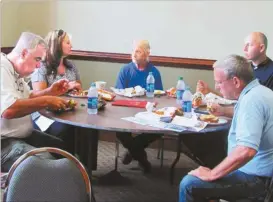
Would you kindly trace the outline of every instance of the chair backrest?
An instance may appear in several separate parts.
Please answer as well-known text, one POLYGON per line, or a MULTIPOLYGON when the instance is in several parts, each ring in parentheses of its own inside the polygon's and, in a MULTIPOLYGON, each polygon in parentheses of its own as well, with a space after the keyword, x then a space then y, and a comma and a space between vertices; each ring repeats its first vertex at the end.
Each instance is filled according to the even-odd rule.
POLYGON ((38 202, 46 201, 49 202, 68 202, 72 201, 87 202, 91 202, 91 184, 87 172, 81 163, 73 156, 67 152, 56 148, 45 147, 32 150, 19 158, 12 166, 9 172, 5 187, 4 197, 3 202, 11 202, 13 201, 20 202, 26 201, 31 202, 33 201, 38 202), (47 152, 60 154, 66 158, 56 160, 40 158, 38 154, 42 152, 47 152))

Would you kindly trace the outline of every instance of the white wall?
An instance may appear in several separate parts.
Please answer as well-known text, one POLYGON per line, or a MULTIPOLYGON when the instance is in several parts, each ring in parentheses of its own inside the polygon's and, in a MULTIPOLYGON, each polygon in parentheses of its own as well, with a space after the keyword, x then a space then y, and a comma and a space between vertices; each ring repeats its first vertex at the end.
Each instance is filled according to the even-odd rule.
MULTIPOLYGON (((272 48, 273 32, 272 23, 273 16, 271 12, 273 5, 273 1, 152 1, 58 1, 30 0, 3 0, 1 4, 1 46, 13 46, 22 31, 30 31, 45 36, 48 31, 61 28, 71 33, 73 38, 72 42, 75 49, 97 51, 120 52, 130 53, 133 39, 145 38, 151 41, 153 55, 205 58, 215 58, 232 53, 242 54, 243 39, 249 32, 259 30, 265 32, 269 39, 269 45, 268 56, 273 57, 272 48)), ((115 84, 116 76, 122 64, 98 62, 74 61, 80 71, 84 87, 88 88, 90 81, 103 80, 108 81, 108 87, 115 84)), ((213 87, 213 76, 211 71, 163 67, 158 67, 162 76, 164 87, 168 88, 175 85, 178 75, 182 75, 193 90, 198 79, 204 79, 213 87)))
POLYGON ((5 3, 5 4, 2 2, 0 3, 1 7, 1 46, 4 47, 13 46, 15 43, 19 35, 18 24, 18 18, 17 14, 20 5, 19 2, 13 2, 5 3))
MULTIPOLYGON (((60 27, 72 33, 73 37, 74 49, 108 52, 130 53, 133 39, 147 39, 151 42, 153 55, 157 55, 181 57, 217 59, 231 53, 242 54, 243 38, 252 31, 260 31, 265 32, 269 39, 273 39, 273 30, 272 26, 273 20, 272 10, 273 6, 273 1, 68 1, 60 1, 55 4, 57 9, 55 26, 60 27)), ((273 55, 273 51, 272 46, 269 46, 268 55, 273 55)))

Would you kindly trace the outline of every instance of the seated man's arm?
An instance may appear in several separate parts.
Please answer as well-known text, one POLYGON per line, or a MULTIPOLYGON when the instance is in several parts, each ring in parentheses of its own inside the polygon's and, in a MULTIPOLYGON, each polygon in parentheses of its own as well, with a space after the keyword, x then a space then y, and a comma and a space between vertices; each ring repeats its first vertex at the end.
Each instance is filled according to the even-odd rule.
POLYGON ((200 92, 204 95, 209 94, 207 93, 212 93, 222 97, 222 94, 219 92, 209 87, 207 83, 201 80, 200 79, 197 83, 196 90, 196 92, 200 92))
POLYGON ((273 90, 273 73, 264 84, 264 85, 272 90, 273 90))
POLYGON ((120 89, 124 89, 128 87, 126 84, 126 80, 127 80, 125 73, 124 66, 120 71, 117 78, 115 88, 120 89))
POLYGON ((234 106, 222 106, 216 103, 213 103, 208 109, 208 111, 212 114, 216 116, 223 116, 227 117, 232 118, 234 113, 234 106))
MULTIPOLYGON (((266 110, 259 100, 260 99, 253 99, 252 101, 244 100, 240 103, 240 108, 238 112, 239 116, 236 117, 237 121, 236 126, 236 138, 235 142, 236 146, 224 160, 217 166, 211 171, 212 176, 212 180, 218 179, 241 167, 250 161, 256 154, 258 150, 261 140, 264 126, 266 110), (248 106, 251 105, 251 107, 248 106)), ((230 141, 229 144, 233 144, 230 141)))
POLYGON ((66 79, 61 79, 53 83, 50 87, 46 88, 45 84, 40 84, 42 83, 38 82, 34 85, 34 89, 30 94, 30 98, 32 98, 49 95, 53 96, 57 96, 62 95, 67 92, 69 85, 69 81, 66 79), (39 88, 38 85, 41 85, 39 88))
POLYGON ((61 98, 53 96, 41 96, 47 94, 52 94, 56 93, 60 86, 58 85, 64 85, 61 83, 57 85, 53 88, 52 92, 47 89, 40 91, 35 92, 30 94, 28 85, 24 82, 23 84, 24 88, 23 93, 25 98, 18 96, 18 90, 14 88, 13 83, 5 80, 3 76, 0 77, 2 78, 1 85, 1 117, 8 119, 19 118, 32 113, 33 112, 40 110, 47 107, 54 109, 59 109, 63 108, 67 105, 67 101, 61 98))
POLYGON ((157 75, 156 73, 155 76, 155 90, 163 90, 163 86, 160 72, 158 71, 157 75))
POLYGON ((30 114, 36 111, 43 109, 47 107, 54 109, 61 109, 66 107, 67 103, 66 101, 60 98, 52 96, 43 96, 34 98, 27 99, 23 99, 11 100, 13 103, 8 107, 6 109, 2 107, 3 105, 7 106, 10 104, 6 103, 1 104, 1 117, 8 119, 19 118, 30 114))
POLYGON ((249 147, 243 146, 238 145, 222 162, 211 171, 211 181, 221 178, 225 176, 231 172, 241 167, 251 160, 256 154, 258 152, 254 149, 249 147))

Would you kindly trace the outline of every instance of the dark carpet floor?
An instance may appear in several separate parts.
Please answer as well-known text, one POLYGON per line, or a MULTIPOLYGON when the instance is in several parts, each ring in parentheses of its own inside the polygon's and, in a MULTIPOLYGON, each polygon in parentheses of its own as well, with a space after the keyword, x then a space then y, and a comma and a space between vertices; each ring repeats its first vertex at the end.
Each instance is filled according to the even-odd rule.
MULTIPOLYGON (((143 174, 139 168, 137 162, 133 161, 130 165, 123 165, 119 158, 118 173, 113 172, 115 163, 114 159, 115 157, 115 144, 109 142, 99 141, 98 164, 98 169, 93 172, 93 189, 95 196, 97 202, 178 202, 178 193, 179 183, 182 177, 190 170, 197 167, 198 165, 186 156, 182 154, 180 160, 177 164, 175 171, 174 185, 170 185, 169 178, 170 167, 177 153, 166 151, 164 153, 164 163, 163 168, 160 168, 160 161, 157 157, 157 149, 147 149, 148 158, 152 165, 152 173, 148 174, 143 174)), ((121 157, 124 151, 122 146, 120 146, 120 155, 121 157)))

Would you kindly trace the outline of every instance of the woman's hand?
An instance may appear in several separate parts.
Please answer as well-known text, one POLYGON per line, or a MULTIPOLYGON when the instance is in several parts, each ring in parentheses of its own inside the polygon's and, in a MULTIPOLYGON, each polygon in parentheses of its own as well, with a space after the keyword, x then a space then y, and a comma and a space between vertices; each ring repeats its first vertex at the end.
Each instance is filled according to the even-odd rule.
POLYGON ((75 90, 79 92, 83 91, 82 90, 82 87, 80 83, 77 81, 70 81, 68 84, 68 90, 75 90))

